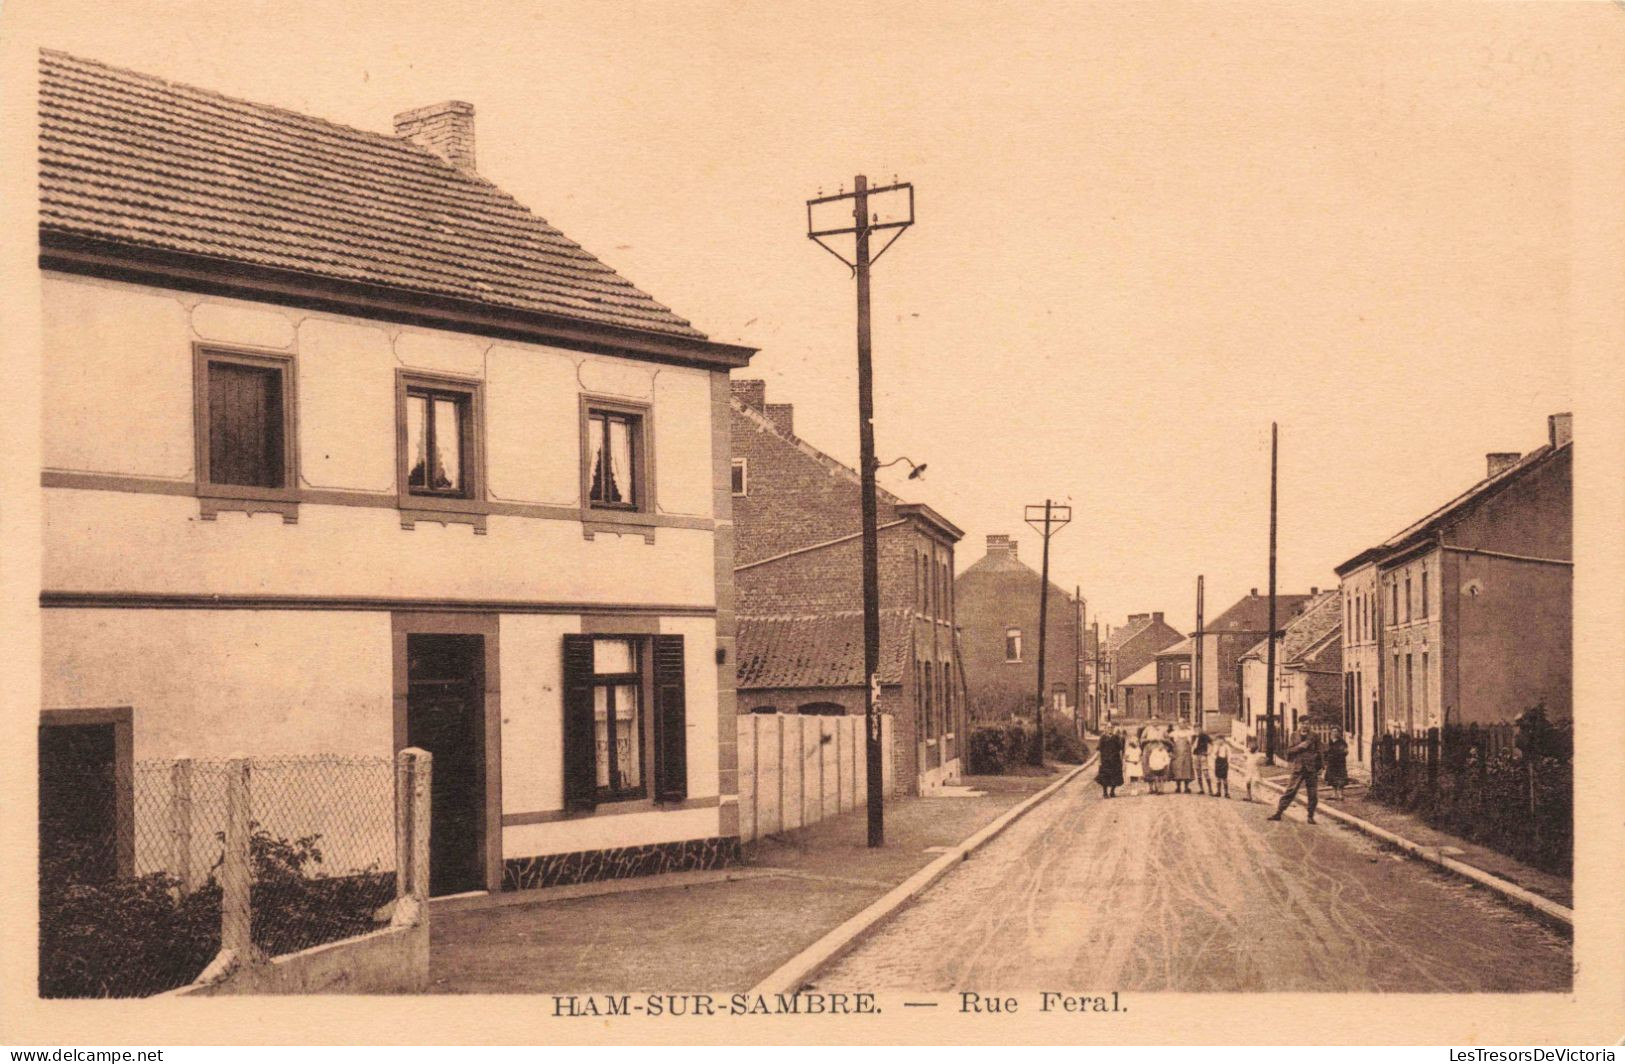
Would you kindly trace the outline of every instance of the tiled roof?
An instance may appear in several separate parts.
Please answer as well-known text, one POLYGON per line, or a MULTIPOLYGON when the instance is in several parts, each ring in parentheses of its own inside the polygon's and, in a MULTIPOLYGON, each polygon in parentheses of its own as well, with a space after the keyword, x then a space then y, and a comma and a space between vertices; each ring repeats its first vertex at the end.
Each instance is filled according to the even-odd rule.
MULTIPOLYGON (((1228 632, 1249 632, 1266 633, 1269 627, 1269 600, 1267 595, 1250 595, 1243 598, 1212 621, 1204 624, 1204 634, 1220 634, 1228 632)), ((1276 619, 1278 629, 1300 612, 1310 601, 1311 596, 1306 594, 1276 594, 1276 619)))
POLYGON ((1156 686, 1158 682, 1157 669, 1157 662, 1152 660, 1129 677, 1117 683, 1117 687, 1140 686, 1156 686))
MULTIPOLYGON (((1278 665, 1306 665, 1311 653, 1320 650, 1327 637, 1334 633, 1340 633, 1342 620, 1342 595, 1335 589, 1320 593, 1295 617, 1283 627, 1276 649, 1278 665)), ((1268 650, 1268 640, 1260 640, 1242 656, 1264 660, 1268 650)))
MULTIPOLYGON (((744 689, 864 686, 863 614, 858 611, 844 611, 813 616, 771 616, 739 617, 737 624, 738 687, 744 689)), ((883 684, 901 684, 909 649, 909 609, 882 610, 880 678, 883 684)))
POLYGON ((1148 616, 1113 629, 1107 641, 1107 650, 1115 652, 1131 639, 1140 634, 1152 625, 1153 621, 1151 617, 1148 616))
POLYGON ((1565 448, 1572 446, 1572 441, 1566 441, 1555 447, 1550 444, 1544 445, 1530 452, 1497 474, 1480 480, 1460 494, 1376 546, 1365 550, 1335 568, 1340 575, 1345 574, 1362 562, 1377 559, 1396 551, 1426 532, 1447 522, 1496 490, 1525 474, 1565 448))
POLYGON ((1194 638, 1188 637, 1157 652, 1156 656, 1160 658, 1166 656, 1172 657, 1181 656, 1188 657, 1194 652, 1194 638))
POLYGON ((40 224, 42 234, 88 238, 137 249, 188 254, 692 339, 704 335, 496 187, 402 137, 364 131, 270 106, 255 104, 46 50, 40 55, 40 224))

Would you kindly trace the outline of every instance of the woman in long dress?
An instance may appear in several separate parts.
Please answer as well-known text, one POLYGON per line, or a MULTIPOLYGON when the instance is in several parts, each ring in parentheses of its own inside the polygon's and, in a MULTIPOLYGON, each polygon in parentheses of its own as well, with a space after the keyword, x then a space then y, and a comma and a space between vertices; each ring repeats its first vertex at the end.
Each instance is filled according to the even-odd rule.
POLYGON ((1168 775, 1176 783, 1176 793, 1190 793, 1190 784, 1195 775, 1191 732, 1182 727, 1175 730, 1172 735, 1172 758, 1168 775))
POLYGON ((1103 798, 1111 798, 1116 796, 1116 789, 1123 784, 1123 764, 1124 744, 1122 735, 1114 727, 1109 727, 1099 740, 1098 749, 1099 762, 1097 769, 1097 782, 1103 791, 1103 798))
POLYGON ((1335 799, 1340 800, 1344 798, 1343 790, 1349 780, 1347 766, 1348 744, 1340 728, 1333 731, 1332 740, 1323 750, 1324 770, 1324 784, 1331 789, 1335 799))

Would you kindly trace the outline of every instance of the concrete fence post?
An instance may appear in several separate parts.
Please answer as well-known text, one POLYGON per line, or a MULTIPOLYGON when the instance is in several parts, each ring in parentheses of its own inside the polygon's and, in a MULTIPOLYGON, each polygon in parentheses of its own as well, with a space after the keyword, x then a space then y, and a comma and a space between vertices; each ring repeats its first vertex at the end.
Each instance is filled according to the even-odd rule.
POLYGON ((252 877, 250 762, 239 754, 228 760, 226 770, 226 821, 221 873, 222 904, 221 915, 221 946, 223 952, 229 952, 240 965, 252 956, 252 928, 251 895, 252 877))
POLYGON ((194 761, 183 754, 171 765, 170 780, 169 823, 171 840, 170 869, 186 894, 192 894, 199 886, 194 860, 192 834, 194 805, 193 800, 194 761))
POLYGON ((406 748, 398 752, 396 760, 396 843, 398 912, 414 922, 426 913, 429 893, 429 851, 432 754, 418 748, 406 748), (410 898, 410 906, 399 905, 410 898))

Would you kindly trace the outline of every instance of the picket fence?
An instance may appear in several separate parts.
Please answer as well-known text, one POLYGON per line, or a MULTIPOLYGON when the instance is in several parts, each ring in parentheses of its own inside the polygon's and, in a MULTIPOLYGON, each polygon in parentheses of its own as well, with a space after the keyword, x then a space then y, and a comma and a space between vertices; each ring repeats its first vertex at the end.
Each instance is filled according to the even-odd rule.
MULTIPOLYGON (((738 718, 740 838, 743 842, 804 827, 864 805, 867 800, 864 719, 859 716, 820 716, 785 714, 747 714, 738 718)), ((894 794, 891 716, 880 716, 884 796, 894 794)))

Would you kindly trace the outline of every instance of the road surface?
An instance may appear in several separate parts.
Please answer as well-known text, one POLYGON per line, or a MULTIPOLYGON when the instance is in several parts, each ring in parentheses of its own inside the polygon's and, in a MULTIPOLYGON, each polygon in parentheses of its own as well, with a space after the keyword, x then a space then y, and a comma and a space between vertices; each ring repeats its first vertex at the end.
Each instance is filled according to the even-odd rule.
POLYGON ((1088 772, 1023 817, 815 980, 823 989, 977 991, 1364 992, 1561 991, 1572 984, 1571 946, 1566 937, 1488 894, 1419 862, 1385 852, 1365 837, 1325 820, 1311 827, 1297 813, 1280 822, 1265 821, 1274 806, 1197 795, 1125 796, 1103 801, 1088 772))

